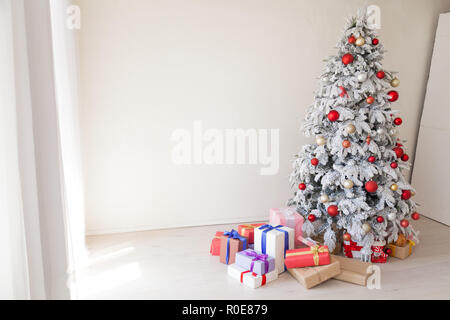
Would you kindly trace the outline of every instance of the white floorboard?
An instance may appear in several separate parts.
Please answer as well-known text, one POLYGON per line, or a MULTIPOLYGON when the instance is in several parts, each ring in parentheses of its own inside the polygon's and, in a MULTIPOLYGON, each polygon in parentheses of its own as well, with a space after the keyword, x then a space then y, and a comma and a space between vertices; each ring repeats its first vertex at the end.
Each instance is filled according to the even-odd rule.
POLYGON ((405 260, 390 258, 387 264, 379 264, 382 270, 380 290, 373 290, 336 280, 330 280, 317 287, 308 290, 303 287, 287 273, 280 275, 279 279, 262 288, 250 289, 227 276, 227 266, 219 263, 218 258, 210 256, 209 251, 210 244, 215 231, 236 228, 236 225, 225 225, 138 232, 112 235, 92 236, 88 237, 87 242, 90 253, 90 265, 83 271, 79 281, 79 298, 84 299, 302 299, 450 299, 450 228, 426 218, 413 223, 420 232, 421 243, 415 249, 414 254, 405 260))

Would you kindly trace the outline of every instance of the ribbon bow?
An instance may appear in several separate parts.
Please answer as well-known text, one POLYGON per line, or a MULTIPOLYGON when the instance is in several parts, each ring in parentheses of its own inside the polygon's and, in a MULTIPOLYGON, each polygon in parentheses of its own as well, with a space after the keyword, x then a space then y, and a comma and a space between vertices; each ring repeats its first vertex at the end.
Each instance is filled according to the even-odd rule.
POLYGON ((265 266, 265 273, 268 273, 269 265, 268 259, 267 261, 268 255, 266 254, 258 254, 257 252, 253 251, 244 251, 244 254, 248 256, 253 257, 250 268, 250 271, 253 272, 254 264, 256 261, 260 261, 264 262, 265 266))
POLYGON ((230 239, 238 239, 243 242, 243 249, 245 250, 247 247, 247 239, 244 237, 240 236, 238 232, 236 230, 232 229, 233 230, 224 232, 224 236, 226 236, 228 237, 227 242, 226 261, 227 265, 229 261, 230 251, 230 239))
POLYGON ((317 266, 319 265, 320 258, 319 257, 319 253, 323 253, 328 252, 328 249, 326 247, 322 246, 320 246, 316 245, 316 246, 309 248, 312 250, 310 250, 313 255, 314 264, 317 266))

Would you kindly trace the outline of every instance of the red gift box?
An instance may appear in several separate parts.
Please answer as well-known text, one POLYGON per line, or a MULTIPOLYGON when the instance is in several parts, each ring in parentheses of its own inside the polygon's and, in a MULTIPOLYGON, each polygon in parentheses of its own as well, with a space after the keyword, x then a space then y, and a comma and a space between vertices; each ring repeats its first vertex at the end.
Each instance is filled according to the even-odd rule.
POLYGON ((375 242, 371 248, 372 249, 371 262, 374 263, 386 263, 388 254, 387 255, 384 251, 385 247, 385 242, 375 242))
MULTIPOLYGON (((373 263, 387 263, 387 255, 384 251, 385 245, 385 241, 376 241, 371 247, 372 253, 369 260, 373 263)), ((359 243, 352 240, 344 240, 344 253, 346 257, 351 258, 362 259, 360 250, 364 247, 359 244, 359 243)), ((368 259, 364 259, 368 261, 368 259)))
POLYGON ((248 238, 248 244, 253 244, 254 242, 254 229, 263 225, 265 224, 263 223, 259 223, 255 224, 247 224, 239 225, 238 228, 238 232, 240 235, 248 238))
POLYGON ((307 267, 324 265, 328 265, 331 261, 329 251, 327 246, 311 246, 313 247, 290 250, 287 250, 286 253, 285 264, 286 268, 292 268, 307 267))
POLYGON ((212 240, 210 251, 211 255, 216 256, 220 256, 220 244, 221 240, 220 239, 224 232, 217 231, 214 238, 212 240))

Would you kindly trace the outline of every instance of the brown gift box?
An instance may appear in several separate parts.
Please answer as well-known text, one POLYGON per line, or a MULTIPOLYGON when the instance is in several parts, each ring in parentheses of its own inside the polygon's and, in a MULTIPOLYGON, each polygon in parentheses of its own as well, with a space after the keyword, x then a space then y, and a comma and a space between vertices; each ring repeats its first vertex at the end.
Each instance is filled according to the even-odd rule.
POLYGON ((391 256, 401 259, 406 259, 412 252, 415 245, 414 241, 408 240, 406 245, 402 247, 398 246, 397 246, 394 244, 389 244, 388 246, 392 251, 390 255, 391 256))
POLYGON ((332 258, 340 262, 341 272, 333 278, 335 279, 355 284, 363 286, 366 286, 368 277, 372 274, 367 273, 368 267, 372 265, 371 263, 361 261, 357 259, 347 258, 348 257, 338 256, 332 255, 332 258))
MULTIPOLYGON (((243 248, 243 242, 238 239, 230 238, 229 245, 230 245, 229 252, 229 259, 228 264, 233 264, 235 263, 235 259, 236 253, 244 250, 247 248, 243 248)), ((229 238, 228 236, 221 236, 220 241, 221 241, 220 246, 220 262, 226 264, 227 242, 229 238)), ((246 238, 247 240, 247 247, 248 245, 248 238, 243 236, 239 236, 242 238, 246 238)))
POLYGON ((320 284, 329 279, 339 274, 340 272, 340 265, 339 261, 331 256, 331 263, 328 265, 314 267, 310 267, 296 268, 287 269, 290 274, 299 282, 306 288, 309 289, 320 284))

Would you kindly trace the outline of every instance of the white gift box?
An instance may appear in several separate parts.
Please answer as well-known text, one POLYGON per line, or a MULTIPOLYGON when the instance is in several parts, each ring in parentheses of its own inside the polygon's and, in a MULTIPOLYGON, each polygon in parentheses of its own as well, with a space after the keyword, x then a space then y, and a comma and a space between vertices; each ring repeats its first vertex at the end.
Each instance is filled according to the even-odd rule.
POLYGON ((245 285, 251 288, 257 288, 262 286, 278 278, 278 272, 276 269, 264 275, 259 275, 249 272, 251 271, 234 264, 228 266, 228 273, 232 278, 236 279, 245 285))
MULTIPOLYGON (((275 258, 275 269, 280 273, 285 272, 284 260, 285 254, 285 250, 289 250, 294 249, 294 242, 295 234, 294 229, 287 227, 279 227, 266 232, 263 231, 268 229, 266 229, 262 226, 255 229, 254 234, 254 249, 255 251, 264 253, 274 258, 275 258), (285 237, 286 235, 285 230, 288 235, 288 246, 289 247, 285 248, 285 237), (265 233, 265 239, 266 246, 265 250, 264 250, 262 241, 265 233)), ((270 229, 277 226, 275 225, 270 225, 270 229)))

